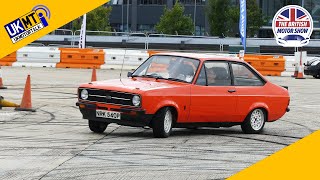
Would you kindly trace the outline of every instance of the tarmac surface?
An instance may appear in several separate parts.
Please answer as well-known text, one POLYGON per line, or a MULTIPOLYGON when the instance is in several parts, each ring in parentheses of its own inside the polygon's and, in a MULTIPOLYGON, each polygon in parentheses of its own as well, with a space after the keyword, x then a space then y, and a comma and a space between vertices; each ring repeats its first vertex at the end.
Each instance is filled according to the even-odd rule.
MULTIPOLYGON (((2 67, 3 80, 8 89, 0 90, 0 94, 10 101, 20 103, 27 74, 31 75, 33 106, 38 112, 18 112, 10 108, 3 108, 0 112, 0 179, 92 179, 175 179, 224 179, 257 162, 319 129, 320 125, 320 80, 309 77, 303 80, 299 80, 289 77, 268 77, 273 83, 289 86, 291 98, 290 111, 278 121, 266 124, 263 134, 253 135, 243 134, 239 126, 228 128, 202 128, 193 130, 187 129, 174 129, 173 133, 169 138, 163 139, 153 138, 151 129, 136 128, 121 126, 114 124, 109 125, 104 134, 98 134, 92 133, 75 104, 77 100, 76 91, 79 84, 89 82, 91 78, 91 70, 87 69, 24 68, 2 67)), ((113 70, 98 70, 98 80, 119 78, 120 71, 113 70)), ((123 72, 123 78, 126 78, 126 72, 123 72)))

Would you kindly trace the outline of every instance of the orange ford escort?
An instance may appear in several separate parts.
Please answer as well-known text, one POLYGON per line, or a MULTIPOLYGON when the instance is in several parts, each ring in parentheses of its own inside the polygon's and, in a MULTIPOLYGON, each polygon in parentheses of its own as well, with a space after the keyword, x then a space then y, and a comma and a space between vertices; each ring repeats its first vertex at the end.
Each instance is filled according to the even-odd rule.
POLYGON ((229 127, 240 124, 244 133, 260 133, 266 122, 270 122, 280 119, 289 109, 290 98, 287 88, 272 84, 247 63, 236 58, 212 55, 179 53, 161 53, 152 56, 133 72, 128 72, 128 78, 93 82, 81 85, 78 90, 78 105, 84 119, 89 119, 89 127, 92 132, 103 133, 109 124, 114 123, 127 126, 142 127, 148 126, 152 128, 154 137, 168 137, 174 127, 184 127, 188 128, 201 127, 229 127))

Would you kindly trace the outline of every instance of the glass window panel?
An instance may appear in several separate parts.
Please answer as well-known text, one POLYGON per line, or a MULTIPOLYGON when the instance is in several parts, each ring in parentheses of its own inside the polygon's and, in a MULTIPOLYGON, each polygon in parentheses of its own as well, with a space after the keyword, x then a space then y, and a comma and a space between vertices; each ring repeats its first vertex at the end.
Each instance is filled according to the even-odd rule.
POLYGON ((239 86, 261 86, 264 84, 259 77, 250 70, 245 65, 241 64, 232 64, 232 68, 234 79, 234 85, 239 86))

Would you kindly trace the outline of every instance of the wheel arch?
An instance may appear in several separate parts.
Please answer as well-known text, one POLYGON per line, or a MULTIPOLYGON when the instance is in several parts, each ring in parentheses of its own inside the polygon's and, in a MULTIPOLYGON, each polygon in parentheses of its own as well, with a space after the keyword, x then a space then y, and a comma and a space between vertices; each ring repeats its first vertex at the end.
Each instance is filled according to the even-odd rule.
POLYGON ((173 104, 172 103, 170 104, 164 104, 161 106, 157 107, 157 110, 156 110, 154 115, 151 121, 150 122, 150 127, 152 127, 152 122, 157 113, 159 113, 159 110, 160 112, 163 108, 167 108, 168 107, 172 112, 174 116, 172 117, 174 117, 173 126, 175 125, 178 119, 178 111, 177 107, 173 104))
POLYGON ((247 111, 246 119, 254 109, 262 109, 265 113, 266 118, 266 122, 269 121, 269 107, 264 103, 256 103, 254 104, 250 107, 248 113, 247 111))

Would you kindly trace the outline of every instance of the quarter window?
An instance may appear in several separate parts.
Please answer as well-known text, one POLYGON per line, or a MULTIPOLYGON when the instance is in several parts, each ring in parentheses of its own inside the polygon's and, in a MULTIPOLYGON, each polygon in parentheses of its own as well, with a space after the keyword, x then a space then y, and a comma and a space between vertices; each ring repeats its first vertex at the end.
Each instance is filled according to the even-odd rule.
POLYGON ((260 86, 264 85, 264 82, 254 73, 250 70, 245 65, 241 64, 232 64, 232 68, 234 79, 234 85, 239 86, 260 86))

